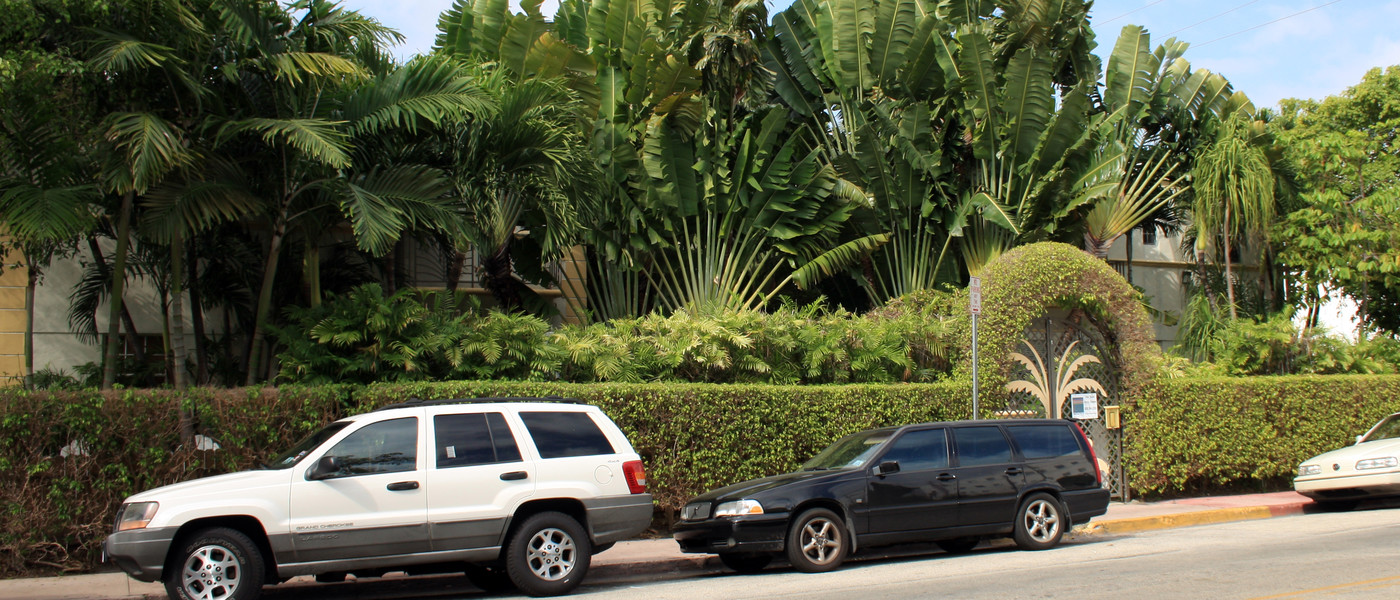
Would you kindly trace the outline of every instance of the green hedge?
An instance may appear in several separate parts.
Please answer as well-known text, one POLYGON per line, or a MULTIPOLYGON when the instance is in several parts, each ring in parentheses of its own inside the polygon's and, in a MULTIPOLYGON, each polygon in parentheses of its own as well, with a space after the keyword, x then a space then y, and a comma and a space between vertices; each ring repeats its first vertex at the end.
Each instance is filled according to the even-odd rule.
POLYGON ((0 527, 0 577, 89 570, 97 565, 101 541, 110 531, 115 509, 125 496, 160 485, 250 467, 328 421, 412 397, 433 398, 484 396, 563 395, 600 405, 624 429, 646 462, 651 488, 665 516, 690 497, 717 486, 790 470, 839 436, 873 426, 968 417, 970 390, 951 384, 812 386, 761 386, 689 384, 561 384, 506 382, 450 382, 307 388, 293 387, 234 390, 196 389, 182 395, 171 391, 131 390, 117 392, 27 393, 13 389, 0 390, 0 504, 5 518, 0 527), (199 433, 218 440, 223 449, 213 453, 180 446, 178 416, 181 404, 196 407, 199 433), (86 452, 63 457, 65 447, 86 452))
POLYGON ((1383 416, 1400 410, 1400 376, 1348 376, 1158 379, 1147 386, 1141 398, 1125 409, 1125 463, 1134 493, 1158 496, 1256 489, 1289 489, 1296 465, 1316 454, 1350 444, 1383 416))
POLYGON ((0 388, 0 509, 5 517, 0 525, 0 577, 37 572, 84 571, 96 565, 102 540, 109 532, 118 503, 127 495, 153 487, 252 466, 273 448, 281 447, 344 413, 350 402, 350 388, 332 386, 320 388, 285 387, 279 390, 226 390, 196 389, 180 395, 168 390, 129 390, 109 393, 87 392, 27 393, 16 388, 0 388), (180 445, 178 413, 182 402, 199 406, 203 433, 224 442, 223 452, 204 452, 180 445))

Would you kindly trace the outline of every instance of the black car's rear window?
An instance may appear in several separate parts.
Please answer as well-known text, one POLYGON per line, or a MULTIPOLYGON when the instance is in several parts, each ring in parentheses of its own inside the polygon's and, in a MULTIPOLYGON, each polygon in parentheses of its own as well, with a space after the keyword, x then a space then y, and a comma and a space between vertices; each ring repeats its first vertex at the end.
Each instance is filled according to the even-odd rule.
POLYGON ((963 467, 1004 464, 1012 461, 1011 448, 998 426, 979 426, 977 427, 961 427, 953 429, 958 451, 959 465, 963 467))
POLYGON ((521 412, 520 416, 534 441, 542 459, 612 454, 616 451, 601 430, 589 415, 583 412, 521 412))
POLYGON ((1007 428, 1025 458, 1029 460, 1034 459, 1053 458, 1078 454, 1081 450, 1075 434, 1068 426, 1061 424, 1054 425, 1022 425, 1008 426, 1007 428))

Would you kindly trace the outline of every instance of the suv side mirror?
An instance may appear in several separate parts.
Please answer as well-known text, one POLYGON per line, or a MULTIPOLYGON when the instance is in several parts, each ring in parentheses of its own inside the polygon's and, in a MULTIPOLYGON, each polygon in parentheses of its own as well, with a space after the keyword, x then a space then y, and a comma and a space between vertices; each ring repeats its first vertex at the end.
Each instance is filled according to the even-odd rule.
POLYGON ((324 480, 332 477, 338 473, 341 469, 341 461, 336 456, 322 456, 318 461, 308 472, 306 478, 315 481, 324 480))
POLYGON ((884 461, 878 465, 876 470, 878 475, 882 476, 897 473, 900 471, 900 464, 896 461, 884 461))

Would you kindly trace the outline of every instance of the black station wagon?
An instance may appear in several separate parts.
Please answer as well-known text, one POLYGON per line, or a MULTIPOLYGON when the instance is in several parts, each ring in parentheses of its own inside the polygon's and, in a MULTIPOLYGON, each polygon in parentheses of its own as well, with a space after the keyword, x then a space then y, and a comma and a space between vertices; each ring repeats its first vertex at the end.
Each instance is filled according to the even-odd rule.
POLYGON ((868 430, 842 438, 802 466, 800 471, 740 483, 703 494, 686 504, 672 534, 684 552, 718 554, 726 566, 741 572, 759 571, 781 552, 798 571, 819 572, 834 569, 859 548, 932 540, 948 552, 968 552, 986 537, 1011 536, 1021 548, 1037 550, 1054 547, 1068 528, 1105 513, 1109 499, 1094 451, 1079 426, 1070 421, 1037 419, 932 423, 868 430))

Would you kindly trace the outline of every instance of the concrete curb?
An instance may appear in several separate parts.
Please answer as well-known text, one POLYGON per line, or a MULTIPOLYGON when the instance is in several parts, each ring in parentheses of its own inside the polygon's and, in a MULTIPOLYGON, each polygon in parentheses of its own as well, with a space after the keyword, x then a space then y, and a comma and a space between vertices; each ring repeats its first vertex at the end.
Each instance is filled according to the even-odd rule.
POLYGON ((1181 513, 1099 521, 1093 521, 1075 528, 1072 534, 1089 536, 1118 535, 1139 532, 1239 521, 1263 519, 1290 515, 1303 514, 1310 502, 1298 502, 1298 503, 1263 506, 1220 508, 1181 513))

